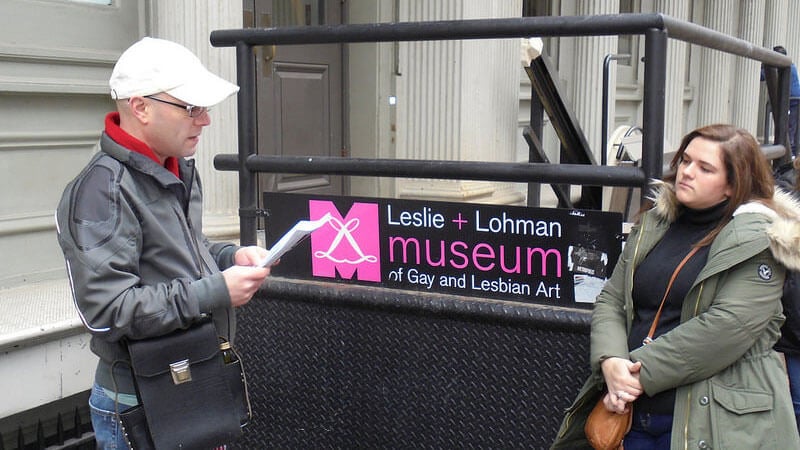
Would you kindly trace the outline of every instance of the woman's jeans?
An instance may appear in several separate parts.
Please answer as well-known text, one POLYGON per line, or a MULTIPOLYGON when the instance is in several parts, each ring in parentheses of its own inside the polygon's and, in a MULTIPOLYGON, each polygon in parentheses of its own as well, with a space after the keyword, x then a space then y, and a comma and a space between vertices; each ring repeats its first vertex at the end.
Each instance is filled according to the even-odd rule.
POLYGON ((800 356, 794 355, 784 354, 786 362, 791 394, 792 401, 798 427, 800 430, 800 356))
POLYGON ((645 413, 638 415, 634 409, 631 429, 624 439, 623 444, 625 450, 669 450, 670 446, 671 432, 673 417, 672 415, 653 415, 645 413))
MULTIPOLYGON (((117 417, 115 410, 115 402, 113 398, 107 395, 103 388, 94 383, 89 400, 90 412, 92 424, 94 431, 97 448, 105 450, 112 449, 127 449, 129 448, 124 438, 121 425, 117 417)), ((124 410, 130 407, 119 403, 119 409, 124 410)))

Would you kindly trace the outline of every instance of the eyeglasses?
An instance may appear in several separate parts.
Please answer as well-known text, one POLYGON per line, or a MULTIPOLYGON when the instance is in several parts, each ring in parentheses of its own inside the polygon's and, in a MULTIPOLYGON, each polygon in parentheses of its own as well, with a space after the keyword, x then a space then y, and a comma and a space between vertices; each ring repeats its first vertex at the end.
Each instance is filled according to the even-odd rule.
POLYGON ((210 111, 210 108, 191 105, 186 105, 173 102, 165 100, 152 96, 144 96, 146 98, 177 107, 186 110, 190 118, 197 118, 201 116, 206 112, 210 111))

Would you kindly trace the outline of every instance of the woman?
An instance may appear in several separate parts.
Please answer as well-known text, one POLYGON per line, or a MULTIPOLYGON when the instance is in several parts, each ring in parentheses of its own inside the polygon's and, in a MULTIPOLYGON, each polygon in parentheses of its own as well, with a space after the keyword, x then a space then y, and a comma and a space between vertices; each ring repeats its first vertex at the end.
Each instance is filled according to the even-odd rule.
POLYGON ((655 185, 654 198, 632 230, 611 278, 597 299, 592 317, 590 362, 592 373, 565 417, 553 448, 589 448, 583 430, 587 415, 600 397, 607 409, 621 413, 633 407, 633 425, 624 442, 625 449, 751 449, 755 448, 800 449, 783 363, 773 348, 784 320, 780 300, 786 266, 796 270, 800 264, 796 239, 800 238, 800 207, 786 194, 775 192, 770 168, 755 139, 747 131, 728 125, 709 125, 686 134, 671 164, 674 173, 655 185), (694 247, 698 249, 679 270, 668 295, 664 296, 670 276, 694 247), (643 345, 663 298, 664 305, 651 342, 643 345))
MULTIPOLYGON (((800 272, 794 271, 787 271, 782 302, 786 320, 781 329, 781 336, 774 348, 783 354, 786 363, 792 400, 796 421, 800 429, 800 272)), ((782 166, 775 174, 777 186, 791 193, 795 199, 800 199, 800 186, 798 186, 797 172, 800 167, 800 159, 796 158, 793 162, 782 166)))

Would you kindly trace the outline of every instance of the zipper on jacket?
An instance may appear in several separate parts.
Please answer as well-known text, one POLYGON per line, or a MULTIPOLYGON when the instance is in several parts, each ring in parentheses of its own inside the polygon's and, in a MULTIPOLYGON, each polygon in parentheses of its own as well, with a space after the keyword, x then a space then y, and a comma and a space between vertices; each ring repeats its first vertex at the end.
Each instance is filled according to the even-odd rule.
MULTIPOLYGON (((200 273, 200 278, 205 277, 206 273, 205 269, 207 266, 200 250, 201 245, 198 241, 196 233, 193 224, 191 220, 190 209, 192 194, 196 176, 196 168, 194 160, 186 160, 187 164, 188 172, 187 176, 188 180, 188 185, 186 185, 186 207, 183 215, 189 234, 189 238, 193 246, 195 252, 194 256, 200 273)), ((231 331, 232 327, 231 309, 226 309, 225 313, 227 324, 227 340, 232 341, 231 331)), ((203 230, 198 230, 201 234, 203 230)))
MULTIPOLYGON (((185 203, 182 209, 184 222, 188 231, 188 237, 194 251, 195 262, 196 262, 201 278, 205 276, 205 265, 200 250, 200 246, 197 240, 196 234, 190 217, 190 207, 195 174, 195 166, 193 160, 187 160, 187 172, 186 177, 188 181, 188 184, 180 183, 184 186, 185 192, 185 203)), ((179 217, 181 215, 176 213, 179 217)))
MULTIPOLYGON (((204 259, 200 250, 201 245, 198 241, 197 234, 191 220, 190 209, 193 185, 195 180, 195 173, 196 169, 193 161, 189 161, 188 167, 191 169, 188 177, 189 181, 188 188, 186 193, 187 197, 186 208, 182 214, 176 212, 177 215, 182 217, 188 232, 189 238, 194 251, 194 258, 198 268, 201 278, 206 277, 206 272, 205 268, 208 267, 204 259)), ((232 327, 231 320, 231 310, 226 308, 225 315, 225 319, 227 323, 227 339, 232 342, 231 331, 232 327)), ((203 230, 198 231, 202 233, 203 230)))
MULTIPOLYGON (((690 389, 687 393, 687 399, 683 427, 683 431, 684 449, 688 450, 688 427, 690 414, 690 410, 692 407, 692 394, 690 389)), ((696 317, 698 313, 699 307, 699 303, 702 296, 702 292, 704 287, 704 282, 701 282, 699 286, 697 296, 696 295, 695 305, 692 317, 696 317)))
POLYGON ((702 291, 704 287, 704 281, 700 283, 700 284, 698 292, 696 299, 695 306, 692 317, 696 317, 698 315, 699 305, 700 300, 702 295, 702 291))
POLYGON ((201 277, 205 276, 204 264, 201 256, 199 247, 188 216, 184 215, 177 211, 174 211, 179 220, 186 226, 186 237, 193 251, 192 256, 196 264, 196 266, 201 277))
POLYGON ((628 285, 631 286, 631 291, 626 290, 626 298, 624 302, 625 306, 626 320, 626 333, 629 333, 632 325, 632 317, 634 313, 632 301, 630 311, 628 307, 627 297, 632 290, 633 280, 637 265, 637 260, 641 242, 645 232, 645 223, 647 219, 647 215, 643 215, 639 235, 636 242, 631 262, 631 268, 630 277, 628 280, 628 285))
POLYGON ((189 215, 189 206, 191 202, 191 198, 194 181, 196 169, 194 162, 194 160, 186 160, 187 167, 188 171, 188 185, 186 185, 186 194, 187 198, 186 205, 186 209, 185 213, 188 219, 189 215))
POLYGON ((684 450, 688 450, 688 433, 689 415, 690 417, 689 410, 691 407, 691 399, 692 395, 690 390, 687 395, 687 399, 686 412, 684 419, 684 425, 683 423, 684 428, 683 435, 684 447, 683 445, 684 450))

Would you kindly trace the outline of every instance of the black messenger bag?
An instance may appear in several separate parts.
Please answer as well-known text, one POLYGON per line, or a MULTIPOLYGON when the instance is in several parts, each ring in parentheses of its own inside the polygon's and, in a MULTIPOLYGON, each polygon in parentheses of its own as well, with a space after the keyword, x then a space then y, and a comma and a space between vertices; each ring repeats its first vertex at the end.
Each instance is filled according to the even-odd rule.
POLYGON ((207 449, 233 442, 242 434, 241 428, 250 420, 250 410, 245 377, 240 357, 228 358, 226 363, 220 350, 220 339, 210 318, 206 318, 187 329, 176 331, 164 336, 127 342, 140 404, 120 414, 126 438, 133 449, 207 449))

